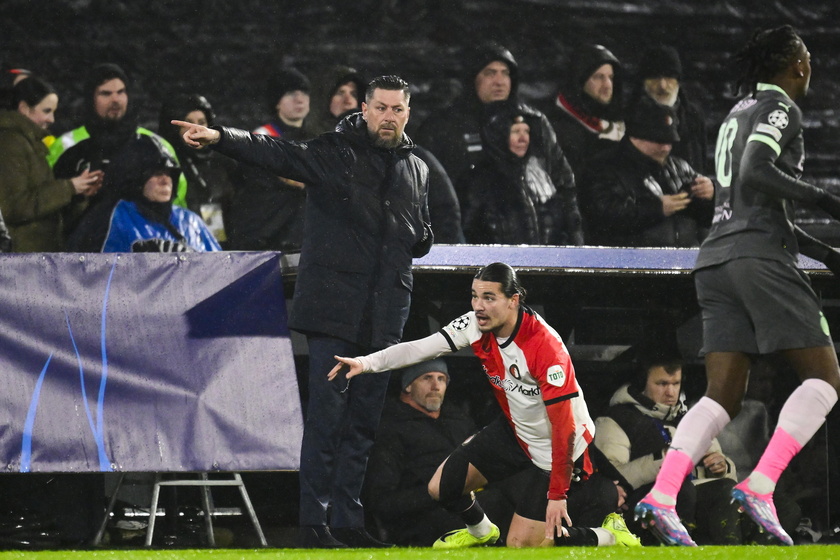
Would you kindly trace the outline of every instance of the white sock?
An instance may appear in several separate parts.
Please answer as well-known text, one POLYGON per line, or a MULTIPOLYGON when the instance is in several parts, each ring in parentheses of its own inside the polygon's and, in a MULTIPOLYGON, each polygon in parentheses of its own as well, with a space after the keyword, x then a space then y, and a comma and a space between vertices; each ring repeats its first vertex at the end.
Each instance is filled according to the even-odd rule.
POLYGON ((721 405, 712 399, 704 396, 697 404, 690 409, 680 422, 670 447, 681 451, 690 457, 692 464, 697 464, 708 450, 712 440, 718 435, 730 420, 728 413, 721 405))
POLYGON ((838 400, 837 393, 830 384, 822 380, 812 378, 804 381, 787 399, 780 413, 777 427, 782 429, 803 446, 808 442, 822 425, 826 417, 838 400))
POLYGON ((676 506, 676 497, 673 497, 655 489, 651 489, 651 494, 656 501, 663 505, 668 506, 676 506))
POLYGON ((597 546, 612 546, 616 544, 616 538, 614 534, 609 531, 605 529, 600 527, 592 528, 595 533, 597 537, 597 546))
POLYGON ((774 492, 776 484, 767 476, 759 472, 754 471, 749 476, 747 480, 748 489, 758 494, 768 494, 774 492))
POLYGON ((467 525, 467 529, 471 535, 477 538, 482 538, 488 535, 492 530, 492 524, 486 514, 485 514, 482 520, 476 525, 467 525))

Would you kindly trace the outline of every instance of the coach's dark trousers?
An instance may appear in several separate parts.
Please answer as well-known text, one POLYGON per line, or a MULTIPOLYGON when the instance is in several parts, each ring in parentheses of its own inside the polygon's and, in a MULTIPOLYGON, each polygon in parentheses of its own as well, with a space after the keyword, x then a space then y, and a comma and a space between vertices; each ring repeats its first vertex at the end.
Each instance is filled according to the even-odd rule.
POLYGON ((363 374, 352 379, 348 389, 345 379, 327 381, 327 374, 336 363, 334 355, 352 357, 370 353, 371 349, 331 337, 311 335, 307 337, 309 349, 309 394, 301 453, 300 480, 300 526, 364 527, 364 513, 360 498, 369 454, 379 422, 389 379, 388 372, 363 374))

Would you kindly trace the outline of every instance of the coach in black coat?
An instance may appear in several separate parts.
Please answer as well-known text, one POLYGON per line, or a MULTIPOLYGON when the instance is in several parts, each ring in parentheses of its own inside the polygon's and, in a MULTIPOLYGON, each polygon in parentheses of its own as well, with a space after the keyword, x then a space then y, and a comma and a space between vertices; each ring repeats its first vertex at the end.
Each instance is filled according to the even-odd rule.
POLYGON ((380 349, 399 342, 408 313, 413 282, 411 270, 412 258, 424 256, 433 244, 427 206, 428 167, 412 154, 413 144, 406 135, 395 149, 376 148, 369 140, 365 120, 360 112, 345 118, 338 126, 338 132, 326 133, 314 140, 300 143, 286 142, 229 128, 220 128, 222 135, 217 150, 238 160, 265 168, 273 173, 306 183, 307 191, 304 237, 289 326, 306 334, 328 335, 361 345, 380 349))
POLYGON ((289 325, 307 336, 309 355, 309 393, 301 455, 300 545, 304 547, 382 546, 364 530, 364 514, 360 496, 368 456, 378 424, 388 382, 387 376, 379 375, 355 379, 349 391, 347 380, 333 384, 326 379, 337 355, 360 355, 398 343, 408 314, 412 287, 411 258, 426 255, 433 241, 427 205, 428 167, 412 153, 413 143, 403 132, 409 113, 409 85, 395 76, 376 78, 369 86, 361 111, 342 120, 336 130, 307 142, 295 143, 228 128, 189 127, 184 139, 193 146, 214 144, 218 152, 307 185, 304 236, 289 325))

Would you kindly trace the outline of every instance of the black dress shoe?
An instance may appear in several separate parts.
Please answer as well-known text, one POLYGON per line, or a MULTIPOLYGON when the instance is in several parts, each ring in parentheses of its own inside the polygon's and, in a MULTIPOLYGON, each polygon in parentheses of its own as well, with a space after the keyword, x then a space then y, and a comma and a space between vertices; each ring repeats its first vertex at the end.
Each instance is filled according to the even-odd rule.
POLYGON ((331 533, 329 528, 325 526, 302 526, 299 531, 298 542, 298 548, 348 548, 348 545, 336 539, 331 533))
POLYGON ((396 545, 391 543, 387 543, 379 540, 370 535, 364 528, 348 527, 344 528, 332 528, 332 532, 333 536, 350 547, 357 548, 386 548, 395 547, 396 545))

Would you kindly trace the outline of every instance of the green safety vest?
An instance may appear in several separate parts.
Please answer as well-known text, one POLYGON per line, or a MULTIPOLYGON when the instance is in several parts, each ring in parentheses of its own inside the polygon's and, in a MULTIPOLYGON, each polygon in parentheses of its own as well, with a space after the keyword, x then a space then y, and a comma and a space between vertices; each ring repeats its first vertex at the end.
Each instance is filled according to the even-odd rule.
MULTIPOLYGON (((49 147, 49 152, 47 158, 49 164, 52 168, 64 152, 80 142, 89 138, 90 136, 86 128, 82 126, 67 132, 56 138, 49 147)), ((175 198, 172 203, 187 209, 186 197, 187 189, 187 181, 185 176, 182 171, 178 181, 175 198)), ((152 131, 138 126, 136 130, 137 133, 154 137, 159 140, 168 153, 178 162, 178 158, 174 149, 168 141, 152 131)))

